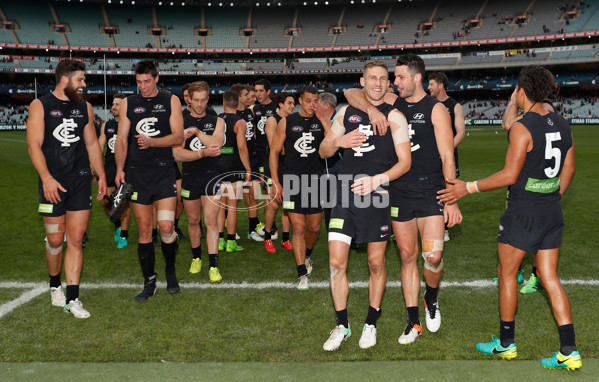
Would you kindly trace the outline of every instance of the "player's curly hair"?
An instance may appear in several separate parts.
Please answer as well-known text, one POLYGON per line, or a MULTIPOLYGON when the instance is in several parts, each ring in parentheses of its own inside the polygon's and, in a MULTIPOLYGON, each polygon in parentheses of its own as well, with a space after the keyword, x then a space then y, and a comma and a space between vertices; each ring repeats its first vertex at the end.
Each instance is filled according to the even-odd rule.
POLYGON ((518 87, 523 89, 527 97, 534 102, 543 102, 543 101, 551 98, 555 91, 554 82, 554 77, 550 71, 541 66, 535 65, 525 67, 521 70, 518 79, 518 87))
POLYGON ((60 61, 55 70, 56 84, 58 84, 63 76, 65 76, 70 80, 77 71, 81 71, 85 72, 87 66, 81 61, 69 59, 65 59, 60 61))

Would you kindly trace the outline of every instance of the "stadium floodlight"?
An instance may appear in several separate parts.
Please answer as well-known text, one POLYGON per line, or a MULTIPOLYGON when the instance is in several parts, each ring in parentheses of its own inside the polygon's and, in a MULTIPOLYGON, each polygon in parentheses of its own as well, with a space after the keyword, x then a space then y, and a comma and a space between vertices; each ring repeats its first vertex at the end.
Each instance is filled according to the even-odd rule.
POLYGON ((170 2, 170 6, 173 6, 175 4, 172 2, 170 2))
POLYGON ((182 1, 181 6, 185 6, 185 2, 183 2, 182 1))
POLYGON ((327 1, 326 0, 324 4, 326 5, 329 5, 329 2, 327 1))
POLYGON ((132 0, 131 3, 133 5, 135 5, 135 0, 132 0))
POLYGON ((211 5, 212 7, 212 3, 209 2, 207 5, 210 7, 211 5))
POLYGON ((307 2, 303 2, 303 5, 306 6, 307 4, 307 2))
POLYGON ((108 4, 111 4, 111 0, 108 0, 108 4))
POLYGON ((279 1, 278 6, 281 6, 281 3, 279 1))
POLYGON ((315 0, 314 5, 318 5, 318 2, 316 1, 315 0))
POLYGON ((234 5, 234 3, 231 2, 230 5, 232 8, 234 5))
POLYGON ((222 7, 222 3, 218 3, 220 4, 218 5, 222 7))
POLYGON ((351 0, 350 3, 351 4, 353 5, 354 4, 354 0, 351 0))
POLYGON ((158 4, 160 7, 162 4, 161 0, 158 4))

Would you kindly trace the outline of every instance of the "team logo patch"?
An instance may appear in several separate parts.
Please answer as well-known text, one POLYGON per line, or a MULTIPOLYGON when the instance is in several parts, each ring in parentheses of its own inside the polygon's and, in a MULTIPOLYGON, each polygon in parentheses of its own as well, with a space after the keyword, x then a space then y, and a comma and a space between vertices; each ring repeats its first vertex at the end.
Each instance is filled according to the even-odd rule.
POLYGON ((50 110, 50 115, 54 117, 61 117, 63 115, 61 111, 57 110, 52 110, 51 112, 50 110))
POLYGON ((295 132, 302 132, 304 128, 301 126, 294 126, 293 128, 292 126, 292 131, 295 132))
POLYGON ((349 122, 354 123, 358 123, 362 121, 362 119, 360 116, 356 115, 353 115, 348 118, 348 120, 349 122))
POLYGON ((380 227, 380 231, 385 232, 387 232, 389 230, 389 226, 388 225, 384 225, 380 227))
POLYGON ((142 107, 138 107, 133 110, 133 112, 138 114, 143 113, 147 110, 146 109, 142 107))
POLYGON ((499 231, 503 231, 504 229, 504 228, 500 223, 499 227, 499 231))
POLYGON ((320 125, 318 124, 312 124, 311 127, 311 129, 320 129, 320 125))
POLYGON ((71 110, 71 114, 73 115, 77 115, 81 114, 80 110, 76 109, 72 109, 74 110, 71 110))
POLYGON ((164 109, 164 105, 160 104, 157 104, 153 106, 153 109, 156 110, 160 110, 164 109))
POLYGON ((424 117, 425 116, 421 113, 417 113, 413 115, 413 118, 418 120, 422 120, 424 117))

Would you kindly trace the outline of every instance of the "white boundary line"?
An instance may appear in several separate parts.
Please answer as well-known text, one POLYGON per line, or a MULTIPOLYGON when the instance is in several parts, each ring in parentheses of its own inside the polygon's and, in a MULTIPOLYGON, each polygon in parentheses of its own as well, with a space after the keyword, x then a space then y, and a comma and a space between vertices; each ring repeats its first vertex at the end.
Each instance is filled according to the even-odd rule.
POLYGON ((27 141, 25 140, 21 140, 6 138, 0 138, 0 141, 7 141, 14 142, 27 143, 27 141))
MULTIPOLYGON (((10 281, 8 282, 0 282, 0 289, 30 289, 17 298, 0 306, 0 319, 7 314, 18 307, 29 302, 49 290, 47 282, 28 282, 10 281)), ((246 282, 238 283, 220 283, 216 284, 204 283, 181 283, 182 289, 251 289, 255 290, 272 289, 296 289, 296 283, 275 281, 273 282, 251 283, 246 282)), ((469 287, 484 288, 498 285, 488 280, 473 280, 471 281, 442 281, 440 286, 444 288, 459 287, 469 287)), ((141 288, 141 283, 134 284, 130 283, 84 283, 80 285, 84 289, 137 289, 141 288)), ((585 280, 575 279, 573 280, 562 280, 562 285, 580 285, 599 286, 599 280, 585 280)), ((329 289, 329 281, 310 282, 310 288, 315 289, 329 289)), ((368 288, 368 282, 366 281, 349 282, 350 288, 368 288)), ((389 281, 386 285, 387 288, 397 288, 401 287, 401 282, 397 281, 389 281)), ((159 281, 158 286, 162 288, 167 284, 159 281)), ((424 287, 424 282, 420 284, 424 287)))
MULTIPOLYGON (((217 283, 213 284, 207 282, 181 283, 181 288, 198 289, 253 289, 257 290, 266 289, 292 289, 296 287, 297 282, 286 282, 278 281, 254 283, 247 282, 235 283, 217 283)), ((142 282, 138 283, 81 283, 81 289, 138 289, 142 287, 142 282)), ((490 280, 473 280, 471 281, 441 281, 441 288, 454 287, 492 287, 498 285, 490 280)), ((8 281, 6 282, 0 282, 0 289, 34 289, 43 288, 48 289, 48 282, 30 282, 8 281)), ((572 279, 570 280, 561 280, 562 285, 578 285, 599 286, 599 280, 590 280, 572 279)), ((310 282, 309 287, 315 289, 329 289, 329 281, 319 281, 317 282, 310 282)), ((349 283, 350 288, 368 288, 368 281, 357 281, 349 283)), ((394 288, 401 287, 401 281, 387 281, 386 288, 394 288)), ((165 287, 166 283, 162 282, 158 282, 158 287, 165 287)), ((424 287, 424 282, 420 284, 424 287)))
POLYGON ((25 304, 37 297, 43 293, 48 291, 48 285, 41 286, 41 285, 34 289, 26 291, 21 296, 16 299, 2 305, 0 305, 0 318, 7 314, 13 310, 21 305, 25 304))

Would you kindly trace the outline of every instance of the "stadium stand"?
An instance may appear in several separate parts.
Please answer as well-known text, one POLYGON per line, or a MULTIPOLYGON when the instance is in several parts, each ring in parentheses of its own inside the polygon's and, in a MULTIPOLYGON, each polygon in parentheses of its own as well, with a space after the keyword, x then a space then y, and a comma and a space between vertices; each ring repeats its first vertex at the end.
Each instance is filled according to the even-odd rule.
MULTIPOLYGON (((166 35, 162 36, 178 47, 187 48, 198 48, 202 46, 197 42, 200 41, 201 43, 200 36, 194 35, 194 29, 200 27, 201 27, 201 18, 197 17, 202 13, 197 10, 193 12, 183 12, 179 9, 171 8, 160 8, 157 12, 157 19, 159 27, 164 28, 166 35)), ((162 45, 163 48, 169 45, 168 43, 162 45)))
POLYGON ((109 36, 105 34, 101 34, 100 28, 106 24, 99 4, 86 4, 56 3, 54 6, 60 22, 69 25, 71 33, 67 33, 67 38, 71 46, 87 46, 110 47, 111 43, 109 36))
POLYGON ((288 48, 291 36, 285 34, 286 29, 292 27, 295 13, 295 8, 289 8, 286 12, 282 12, 280 9, 267 7, 254 7, 252 14, 252 27, 255 28, 255 35, 249 38, 249 48, 288 48))
POLYGON ((244 48, 246 38, 240 35, 240 28, 246 28, 248 19, 247 9, 239 8, 218 9, 207 7, 205 11, 206 27, 212 28, 212 36, 206 37, 206 48, 244 48))
MULTIPOLYGON (((156 37, 148 34, 148 29, 154 26, 152 11, 152 7, 111 6, 106 8, 110 24, 118 27, 119 33, 114 35, 114 39, 117 47, 133 47, 140 48, 152 46, 156 48, 156 37)), ((165 36, 160 37, 165 39, 165 43, 169 43, 165 36)))
POLYGON ((334 8, 330 11, 328 8, 320 7, 309 8, 303 7, 299 9, 297 24, 301 31, 297 36, 293 36, 293 47, 313 47, 332 46, 334 39, 334 35, 329 32, 331 26, 336 26, 341 14, 341 8, 334 8))
MULTIPOLYGON (((386 16, 386 12, 390 6, 389 4, 383 5, 373 4, 365 5, 361 5, 348 6, 344 7, 344 11, 341 25, 346 27, 346 31, 338 36, 334 46, 348 46, 374 45, 377 39, 378 32, 374 32, 377 24, 382 24, 386 16)), ((334 15, 338 15, 338 13, 330 12, 334 15)))
POLYGON ((63 45, 62 39, 60 34, 50 30, 50 25, 54 23, 50 10, 47 3, 16 1, 4 1, 1 6, 7 18, 18 22, 20 29, 15 31, 20 43, 25 44, 44 44, 54 40, 59 45, 63 45))

